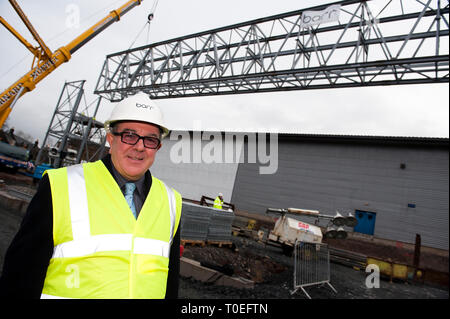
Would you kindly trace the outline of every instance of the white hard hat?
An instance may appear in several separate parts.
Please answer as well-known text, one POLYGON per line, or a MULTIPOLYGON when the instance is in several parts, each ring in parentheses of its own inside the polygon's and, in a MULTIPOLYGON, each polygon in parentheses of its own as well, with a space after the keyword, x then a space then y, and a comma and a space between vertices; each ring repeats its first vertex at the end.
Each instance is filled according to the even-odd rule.
POLYGON ((153 124, 159 126, 163 132, 162 133, 162 138, 164 138, 169 132, 165 125, 162 112, 155 102, 150 99, 147 94, 140 92, 123 100, 116 105, 111 114, 109 119, 104 123, 106 131, 109 131, 112 123, 119 121, 139 121, 153 124))
POLYGON ((219 193, 218 196, 223 197, 223 194, 221 193, 219 193))

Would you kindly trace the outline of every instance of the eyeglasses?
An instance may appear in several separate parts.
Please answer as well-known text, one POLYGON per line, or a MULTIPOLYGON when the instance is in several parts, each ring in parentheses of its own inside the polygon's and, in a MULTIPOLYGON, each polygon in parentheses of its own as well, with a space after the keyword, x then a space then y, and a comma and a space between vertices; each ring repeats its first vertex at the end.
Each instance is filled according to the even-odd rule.
POLYGON ((160 139, 159 139, 155 137, 145 136, 141 136, 135 133, 125 131, 123 132, 112 132, 113 135, 122 137, 121 138, 121 142, 131 145, 136 145, 139 141, 141 138, 143 141, 144 147, 152 149, 157 149, 160 144, 160 139))

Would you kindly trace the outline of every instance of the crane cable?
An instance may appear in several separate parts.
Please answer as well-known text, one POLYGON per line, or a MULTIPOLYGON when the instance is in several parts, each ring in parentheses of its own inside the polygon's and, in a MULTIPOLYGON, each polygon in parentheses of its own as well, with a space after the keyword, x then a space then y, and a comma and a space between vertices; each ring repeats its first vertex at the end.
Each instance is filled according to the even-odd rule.
POLYGON ((156 0, 153 4, 152 8, 151 9, 146 22, 143 27, 138 33, 136 37, 130 45, 128 49, 131 49, 134 45, 136 41, 141 34, 147 26, 147 33, 146 42, 148 45, 149 39, 149 35, 151 24, 152 19, 153 21, 155 11, 159 0, 156 0))

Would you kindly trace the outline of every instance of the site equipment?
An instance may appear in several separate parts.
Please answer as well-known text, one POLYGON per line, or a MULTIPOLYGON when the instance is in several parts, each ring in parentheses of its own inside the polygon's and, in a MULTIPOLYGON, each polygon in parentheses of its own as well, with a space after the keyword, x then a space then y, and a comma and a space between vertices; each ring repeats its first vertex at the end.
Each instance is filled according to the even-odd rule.
POLYGON ((34 164, 29 161, 29 151, 25 148, 12 145, 4 142, 0 142, 0 167, 4 166, 5 167, 13 171, 17 171, 19 169, 23 169, 31 172, 34 168, 34 164))
POLYGON ((268 243, 276 243, 281 245, 285 254, 291 254, 296 242, 316 243, 321 244, 323 236, 321 228, 317 226, 292 218, 285 216, 288 214, 304 215, 312 217, 317 220, 322 219, 329 220, 331 225, 333 224, 340 227, 336 230, 333 226, 327 225, 325 235, 328 238, 346 239, 347 233, 342 226, 352 227, 356 226, 357 222, 356 218, 350 214, 346 217, 343 217, 338 211, 335 216, 321 214, 316 210, 310 210, 295 208, 280 209, 272 208, 268 208, 265 213, 275 213, 283 215, 276 222, 274 228, 269 234, 267 239, 268 243))
MULTIPOLYGON (((333 225, 354 225, 353 216, 345 218, 337 212, 335 216, 321 214, 316 210, 310 210, 295 208, 280 209, 268 208, 266 213, 275 213, 283 215, 276 222, 274 228, 269 234, 267 244, 274 242, 282 246, 284 254, 289 255, 294 255, 294 290, 290 293, 293 294, 300 288, 310 300, 311 298, 304 288, 314 285, 323 284, 327 284, 336 294, 337 292, 330 282, 330 254, 327 244, 322 243, 322 231, 320 227, 292 218, 285 216, 288 214, 303 215, 315 218, 316 220, 323 219, 329 220, 333 225)), ((329 233, 328 229, 325 234, 329 233)))
POLYGON ((32 176, 34 181, 36 182, 43 178, 42 177, 45 171, 52 169, 53 169, 52 165, 45 163, 44 163, 35 167, 35 169, 32 176))
POLYGON ((34 56, 32 69, 7 89, 0 95, 0 128, 2 127, 19 97, 35 88, 36 84, 38 83, 63 63, 69 61, 72 54, 93 38, 98 34, 115 22, 120 20, 123 15, 142 2, 142 0, 132 0, 128 1, 119 8, 110 12, 109 14, 65 46, 64 46, 53 52, 47 47, 15 0, 9 0, 11 4, 39 45, 38 47, 34 47, 28 42, 10 25, 0 16, 0 21, 34 56))

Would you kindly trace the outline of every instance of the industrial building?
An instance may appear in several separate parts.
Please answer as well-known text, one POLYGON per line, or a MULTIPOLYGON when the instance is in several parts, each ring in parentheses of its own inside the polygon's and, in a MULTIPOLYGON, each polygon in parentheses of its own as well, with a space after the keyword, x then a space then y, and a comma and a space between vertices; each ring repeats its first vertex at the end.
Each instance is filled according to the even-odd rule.
POLYGON ((331 215, 338 211, 345 214, 353 213, 359 222, 353 231, 376 237, 414 244, 415 235, 420 233, 423 246, 448 250, 449 238, 449 138, 437 138, 284 134, 179 131, 174 131, 164 141, 152 170, 154 175, 161 178, 178 190, 187 199, 200 200, 201 196, 216 197, 219 192, 223 192, 225 201, 233 203, 238 211, 265 214, 268 207, 313 209, 331 215))

